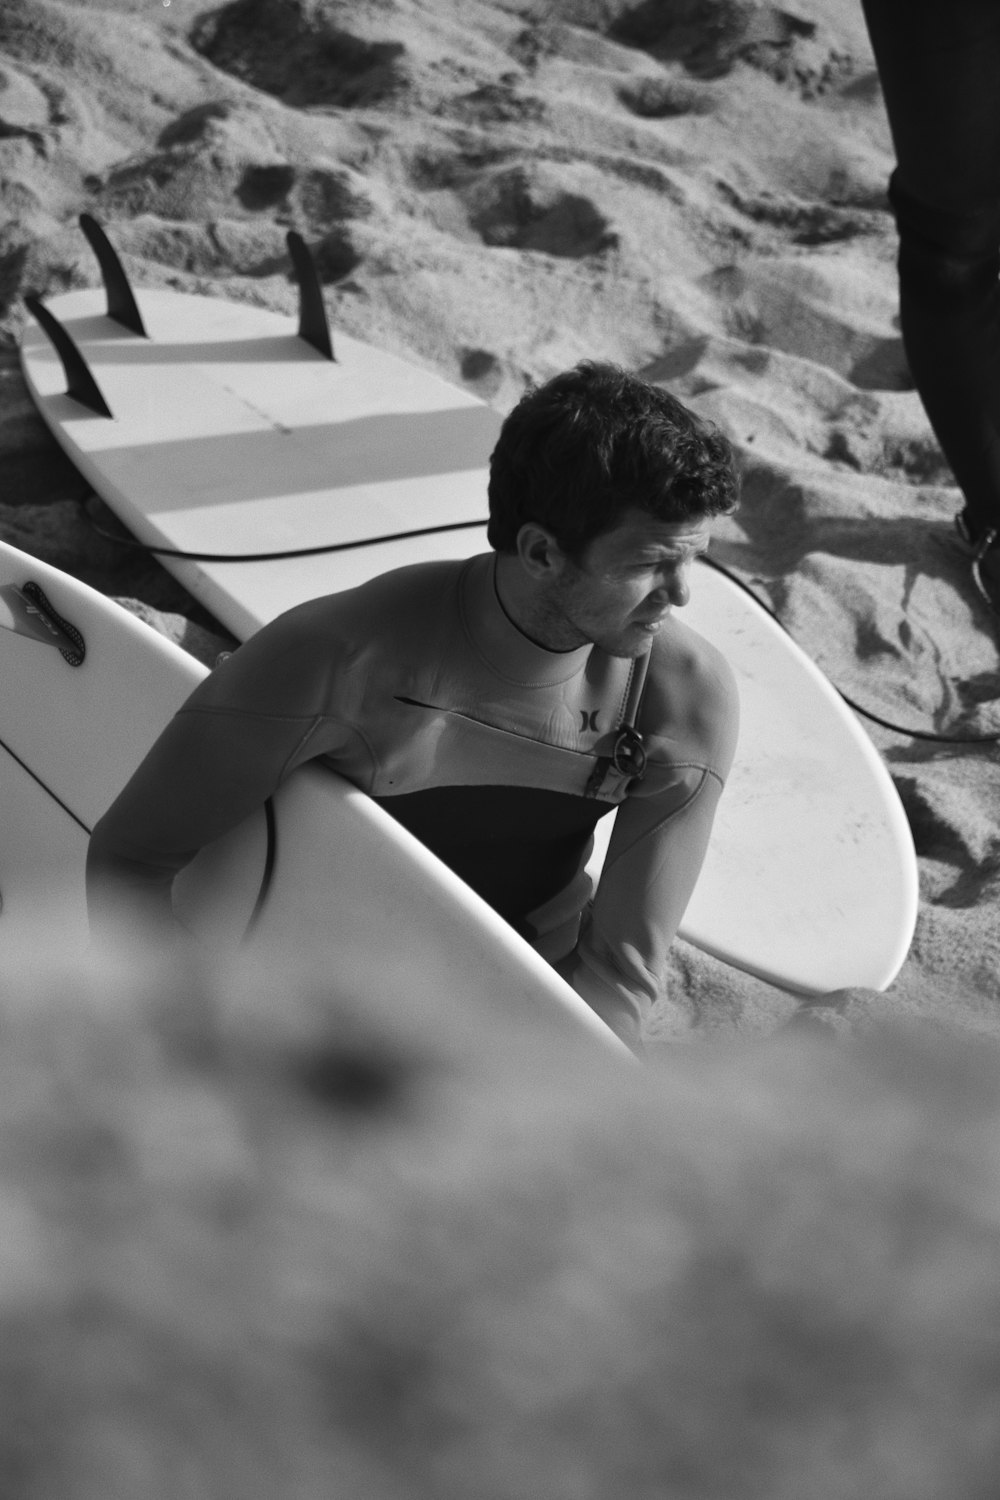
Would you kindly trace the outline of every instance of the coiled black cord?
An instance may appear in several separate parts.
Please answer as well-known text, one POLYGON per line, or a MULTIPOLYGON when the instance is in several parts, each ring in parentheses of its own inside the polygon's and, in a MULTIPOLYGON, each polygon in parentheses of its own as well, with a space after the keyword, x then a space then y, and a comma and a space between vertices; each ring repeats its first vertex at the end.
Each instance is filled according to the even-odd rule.
POLYGON ((91 515, 88 503, 94 493, 90 491, 80 499, 79 503, 88 523, 97 535, 119 546, 154 556, 212 563, 247 563, 283 560, 334 553, 382 543, 404 540, 446 532, 481 527, 486 524, 486 518, 417 528, 344 542, 266 552, 240 553, 215 553, 180 550, 143 543, 133 538, 120 536, 104 527, 91 515))
MULTIPOLYGON (((856 701, 828 677, 835 690, 843 700, 855 713, 894 733, 930 742, 948 744, 995 744, 1000 742, 1000 733, 981 735, 955 736, 899 724, 880 715, 856 701)), ((762 608, 782 629, 790 639, 795 639, 777 614, 763 598, 733 571, 710 556, 702 554, 699 560, 723 575, 740 588, 762 608)))

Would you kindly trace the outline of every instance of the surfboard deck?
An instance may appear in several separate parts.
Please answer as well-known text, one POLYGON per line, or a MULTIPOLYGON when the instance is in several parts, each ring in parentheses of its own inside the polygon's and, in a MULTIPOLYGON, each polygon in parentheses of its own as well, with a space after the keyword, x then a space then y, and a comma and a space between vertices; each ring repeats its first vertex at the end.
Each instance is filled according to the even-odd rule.
MULTIPOLYGON (((487 464, 502 419, 472 395, 401 359, 336 333, 333 363, 298 336, 294 320, 256 307, 166 291, 136 293, 147 338, 108 316, 103 291, 87 289, 52 299, 48 306, 80 350, 114 416, 102 416, 68 395, 62 363, 41 328, 28 328, 21 348, 24 373, 45 420, 74 463, 138 538, 150 545, 225 555, 330 547, 310 555, 238 563, 162 558, 179 580, 241 639, 303 599, 355 586, 390 568, 422 560, 464 557, 485 549, 487 464)), ((725 961, 797 993, 816 994, 854 985, 882 989, 894 979, 909 949, 917 914, 917 866, 910 831, 890 777, 862 728, 816 666, 754 601, 712 569, 698 568, 685 620, 727 655, 739 682, 743 722, 738 759, 722 802, 703 872, 679 932, 683 937, 725 961)), ((604 819, 592 869, 598 870, 612 820, 604 819)))
MULTIPOLYGON (((291 776, 274 797, 274 872, 256 924, 247 932, 264 880, 269 838, 263 811, 203 851, 178 879, 175 905, 180 918, 210 951, 230 952, 241 946, 264 959, 309 952, 328 959, 331 982, 407 1004, 418 989, 485 992, 494 1004, 532 1007, 586 1029, 627 1056, 626 1049, 555 971, 468 887, 363 793, 327 769, 307 767, 291 776)), ((0 952, 13 952, 41 929, 61 952, 82 950, 88 940, 84 875, 89 830, 113 800, 166 723, 207 671, 195 659, 83 583, 0 542, 0 782, 4 835, 0 849, 0 952), (84 650, 77 666, 66 659, 61 624, 81 639, 84 650), (24 599, 26 584, 41 590, 41 602, 24 599)))
MULTIPOLYGON (((48 306, 81 351, 113 415, 101 416, 68 395, 62 365, 45 333, 29 327, 22 343, 23 367, 35 400, 74 464, 141 541, 153 546, 216 554, 272 553, 384 537, 416 528, 459 528, 444 539, 436 532, 434 556, 468 554, 464 528, 486 519, 486 463, 500 427, 500 416, 470 394, 400 358, 338 333, 334 363, 298 339, 294 320, 264 309, 162 290, 139 293, 148 338, 139 337, 105 315, 103 293, 80 291, 51 299, 48 306)), ((253 563, 221 564, 163 557, 163 564, 240 640, 301 599, 342 587, 339 563, 350 578, 373 575, 410 559, 409 542, 387 542, 364 550, 365 562, 350 551, 253 563)))

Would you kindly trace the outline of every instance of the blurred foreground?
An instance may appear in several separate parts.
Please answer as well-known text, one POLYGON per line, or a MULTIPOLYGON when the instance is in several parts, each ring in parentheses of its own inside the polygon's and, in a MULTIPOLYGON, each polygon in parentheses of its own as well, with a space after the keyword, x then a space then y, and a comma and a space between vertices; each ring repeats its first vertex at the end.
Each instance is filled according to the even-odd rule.
POLYGON ((334 975, 207 969, 192 957, 155 971, 113 956, 63 970, 31 960, 4 978, 0 1067, 0 1493, 37 1500, 201 1500, 206 1497, 480 1500, 739 1500, 987 1500, 1000 1468, 1000 1094, 993 1047, 901 1030, 842 1041, 790 1029, 763 1043, 677 1045, 648 1067, 632 1066, 559 1017, 494 1012, 482 995, 417 1000, 405 1012, 373 995, 340 995, 334 975))

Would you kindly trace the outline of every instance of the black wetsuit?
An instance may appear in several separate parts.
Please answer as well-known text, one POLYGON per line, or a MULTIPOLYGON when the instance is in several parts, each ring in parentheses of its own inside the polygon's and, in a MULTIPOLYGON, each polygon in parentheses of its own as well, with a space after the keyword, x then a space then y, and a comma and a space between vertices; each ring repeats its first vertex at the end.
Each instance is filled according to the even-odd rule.
POLYGON ((634 1041, 650 1003, 661 989, 668 950, 698 875, 736 737, 737 703, 731 671, 715 649, 671 616, 654 643, 639 718, 649 763, 641 782, 600 766, 621 721, 634 663, 591 647, 553 653, 532 642, 507 618, 496 592, 492 554, 396 570, 359 588, 299 605, 253 637, 199 685, 94 833, 90 874, 95 900, 108 890, 164 915, 174 875, 198 849, 258 807, 294 767, 321 756, 413 831, 569 977, 577 991, 627 1040, 634 1041), (596 819, 622 803, 596 895, 585 869, 596 819))
POLYGON ((901 327, 912 374, 933 428, 966 500, 966 520, 974 537, 1000 525, 1000 61, 1000 3, 996 0, 862 0, 880 77, 897 159, 889 194, 898 225, 901 327))

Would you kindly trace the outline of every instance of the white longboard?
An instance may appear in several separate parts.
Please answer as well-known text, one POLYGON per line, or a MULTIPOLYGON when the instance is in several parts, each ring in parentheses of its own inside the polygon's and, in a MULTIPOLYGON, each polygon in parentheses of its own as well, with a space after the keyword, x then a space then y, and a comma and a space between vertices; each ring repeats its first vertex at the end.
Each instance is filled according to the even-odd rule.
MULTIPOLYGON (((487 463, 502 419, 470 394, 405 361, 337 333, 332 361, 303 337, 292 318, 220 299, 153 290, 138 293, 133 304, 140 335, 99 289, 52 298, 56 328, 26 330, 21 361, 30 389, 48 425, 76 466, 141 541, 151 546, 226 557, 269 554, 257 561, 213 561, 163 557, 164 564, 241 639, 303 599, 355 586, 393 566, 484 551, 487 463), (65 363, 49 339, 67 334, 84 367, 70 396, 65 363), (271 557, 289 549, 309 555, 271 557)), ((917 868, 910 831, 891 780, 863 730, 818 669, 753 600, 716 572, 701 568, 684 618, 726 655, 739 680, 743 725, 737 762, 720 808, 705 868, 680 929, 683 937, 728 962, 799 993, 814 994, 849 986, 886 987, 908 952, 917 914, 917 868)), ((594 869, 598 869, 611 820, 605 818, 594 869)))
MULTIPOLYGON (((175 901, 180 919, 206 944, 223 954, 243 943, 265 958, 310 951, 328 960, 331 982, 407 1004, 416 991, 482 992, 498 1006, 528 1003, 586 1028, 624 1054, 619 1041, 545 961, 455 875, 364 794, 325 768, 307 767, 291 776, 274 797, 272 833, 265 810, 203 851, 179 878, 175 901)), ((59 953, 82 951, 88 941, 84 874, 89 831, 125 783, 172 715, 205 674, 206 668, 126 611, 68 575, 0 542, 0 794, 4 835, 0 845, 0 953, 17 953, 41 931, 59 953)))

